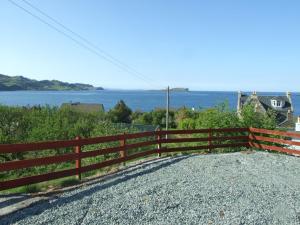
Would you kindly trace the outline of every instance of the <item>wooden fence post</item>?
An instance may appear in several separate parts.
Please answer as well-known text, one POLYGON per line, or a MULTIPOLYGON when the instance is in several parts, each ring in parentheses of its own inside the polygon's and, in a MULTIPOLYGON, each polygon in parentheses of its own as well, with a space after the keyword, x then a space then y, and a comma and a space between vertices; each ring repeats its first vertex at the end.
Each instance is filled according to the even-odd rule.
MULTIPOLYGON (((76 173, 77 179, 81 180, 81 145, 77 145, 75 148, 75 153, 77 154, 76 161, 75 160, 76 164, 75 166, 76 168, 77 173, 76 171, 76 173)), ((80 140, 81 139, 78 135, 76 138, 76 140, 80 140)))
MULTIPOLYGON (((123 135, 123 139, 120 140, 120 145, 121 149, 120 153, 120 157, 124 159, 124 161, 127 155, 126 144, 126 134, 124 131, 123 135)), ((126 164, 125 160, 123 163, 123 166, 127 165, 126 164)))
POLYGON ((212 130, 210 127, 208 136, 209 140, 209 144, 208 142, 209 146, 209 151, 211 154, 212 148, 212 130))
POLYGON ((157 137, 157 143, 158 143, 157 147, 158 153, 158 157, 161 157, 161 151, 160 153, 161 147, 161 142, 160 142, 162 138, 160 137, 162 137, 160 132, 161 130, 159 127, 156 131, 158 132, 157 137))
POLYGON ((250 126, 248 133, 248 148, 253 147, 253 140, 251 140, 255 137, 254 136, 251 130, 251 128, 250 126))

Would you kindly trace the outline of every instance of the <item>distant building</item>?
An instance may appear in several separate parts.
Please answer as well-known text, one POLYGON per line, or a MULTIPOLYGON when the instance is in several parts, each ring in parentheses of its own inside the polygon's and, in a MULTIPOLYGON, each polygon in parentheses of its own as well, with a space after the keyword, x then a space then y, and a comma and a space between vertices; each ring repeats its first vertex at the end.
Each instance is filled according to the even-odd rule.
POLYGON ((63 103, 61 106, 61 108, 69 108, 75 111, 81 112, 85 112, 89 113, 94 112, 104 112, 104 108, 103 104, 98 104, 84 103, 76 102, 74 103, 63 103))
POLYGON ((285 96, 260 96, 255 92, 254 92, 250 95, 243 94, 244 93, 240 92, 239 91, 238 96, 237 111, 240 115, 242 109, 244 105, 246 105, 250 104, 254 106, 256 112, 266 113, 269 110, 274 110, 276 113, 277 126, 288 127, 294 127, 295 123, 293 115, 293 107, 292 103, 291 94, 290 92, 287 92, 285 96))
POLYGON ((300 132, 300 115, 297 119, 296 125, 295 126, 295 130, 296 132, 300 132))
MULTIPOLYGON (((298 116, 297 121, 295 125, 295 132, 300 134, 300 116, 299 118, 298 116)), ((298 150, 300 151, 300 146, 296 145, 289 145, 291 146, 287 146, 291 149, 298 150)), ((300 138, 292 138, 292 141, 299 142, 300 142, 300 138)), ((299 156, 298 154, 297 156, 299 156)))

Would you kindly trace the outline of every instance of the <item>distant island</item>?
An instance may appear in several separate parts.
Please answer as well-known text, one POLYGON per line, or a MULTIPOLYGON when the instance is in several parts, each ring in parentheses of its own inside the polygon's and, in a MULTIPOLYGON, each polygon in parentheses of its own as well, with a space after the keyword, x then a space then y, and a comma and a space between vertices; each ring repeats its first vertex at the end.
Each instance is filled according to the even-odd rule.
MULTIPOLYGON (((170 88, 170 91, 181 92, 188 92, 189 90, 189 88, 185 88, 178 87, 174 88, 170 88)), ((161 91, 165 91, 168 89, 164 89, 161 91)))
MULTIPOLYGON (((189 92, 189 88, 183 88, 177 87, 179 88, 170 88, 170 91, 179 92, 189 92)), ((152 89, 154 90, 147 90, 150 91, 164 91, 164 92, 168 90, 166 89, 156 90, 152 89)))
POLYGON ((56 80, 43 80, 39 81, 37 80, 31 79, 21 76, 9 76, 0 74, 0 91, 10 91, 27 90, 48 91, 52 90, 54 91, 58 91, 73 90, 77 91, 86 90, 105 90, 101 87, 94 87, 93 85, 78 83, 69 83, 56 80))
POLYGON ((178 87, 180 88, 170 88, 170 91, 183 92, 187 92, 190 90, 187 88, 182 88, 178 87))

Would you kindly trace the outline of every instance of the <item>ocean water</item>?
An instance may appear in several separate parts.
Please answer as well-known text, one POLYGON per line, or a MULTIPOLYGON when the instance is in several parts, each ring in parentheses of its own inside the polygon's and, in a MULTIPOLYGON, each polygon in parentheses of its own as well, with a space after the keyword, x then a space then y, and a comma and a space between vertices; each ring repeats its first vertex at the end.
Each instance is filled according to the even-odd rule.
MULTIPOLYGON (((13 91, 9 92, 5 91, 0 92, 0 104, 5 105, 29 106, 38 105, 44 105, 59 106, 63 103, 75 102, 88 103, 102 103, 107 111, 111 108, 120 100, 124 100, 129 107, 134 110, 148 111, 160 107, 165 107, 166 103, 166 93, 162 91, 139 91, 105 90, 103 91, 13 91)), ((209 108, 225 101, 229 103, 230 108, 235 109, 237 102, 237 92, 225 92, 203 91, 192 91, 188 92, 170 92, 170 104, 171 108, 178 108, 184 106, 197 109, 202 108, 209 108)), ((294 115, 300 115, 300 93, 292 93, 292 98, 295 111, 294 115)), ((284 95, 285 93, 276 92, 278 93, 264 92, 266 93, 258 93, 264 95, 284 95)))

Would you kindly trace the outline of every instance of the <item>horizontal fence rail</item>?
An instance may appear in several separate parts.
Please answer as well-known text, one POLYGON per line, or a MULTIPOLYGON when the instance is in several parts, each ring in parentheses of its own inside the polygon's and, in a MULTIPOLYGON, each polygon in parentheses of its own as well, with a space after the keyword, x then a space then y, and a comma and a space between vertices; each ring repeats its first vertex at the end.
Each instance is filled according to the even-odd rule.
POLYGON ((249 136, 249 144, 251 147, 269 151, 275 151, 290 154, 296 155, 300 155, 300 134, 295 132, 287 132, 275 130, 270 130, 254 128, 250 128, 249 131, 250 131, 249 136), (294 138, 299 139, 299 141, 295 141, 291 139, 294 138))
POLYGON ((208 129, 156 131, 126 134, 122 134, 110 136, 88 138, 82 139, 78 136, 75 140, 57 141, 51 141, 34 143, 18 144, 4 144, 0 145, 0 155, 13 154, 22 154, 28 152, 38 153, 48 150, 57 150, 58 154, 40 157, 16 159, 9 161, 0 162, 0 173, 5 173, 37 167, 48 166, 54 164, 59 164, 68 162, 70 166, 59 171, 47 170, 46 173, 30 175, 14 179, 0 181, 0 191, 25 185, 33 184, 60 178, 71 176, 76 176, 80 180, 82 174, 91 171, 96 170, 148 156, 156 154, 159 156, 163 153, 206 150, 210 153, 213 149, 240 148, 247 148, 251 147, 266 150, 277 151, 296 155, 298 151, 289 147, 292 146, 300 146, 300 142, 291 140, 288 138, 300 138, 300 134, 295 133, 252 128, 222 128, 220 129, 208 129), (87 165, 83 163, 85 159, 99 157, 103 157, 110 156, 115 158, 106 157, 106 160, 97 160, 93 163, 87 165), (62 153, 58 151, 62 149, 68 149, 62 153), (84 147, 92 147, 87 150, 84 147))

